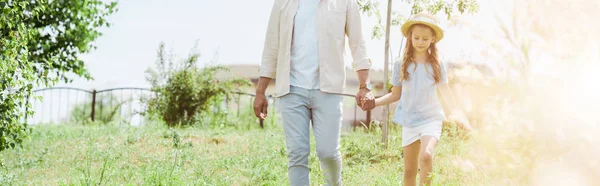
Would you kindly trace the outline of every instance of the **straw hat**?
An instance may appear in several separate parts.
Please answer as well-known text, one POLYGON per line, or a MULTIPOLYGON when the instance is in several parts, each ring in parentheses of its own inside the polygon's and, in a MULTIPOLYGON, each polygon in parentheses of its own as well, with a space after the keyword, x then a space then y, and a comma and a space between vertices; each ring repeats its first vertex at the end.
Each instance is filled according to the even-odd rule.
POLYGON ((421 24, 426 25, 430 27, 435 31, 436 39, 436 43, 440 41, 444 36, 444 34, 443 29, 439 26, 439 22, 437 18, 434 16, 430 14, 424 13, 423 12, 414 15, 400 27, 403 35, 407 38, 409 38, 408 34, 411 27, 416 24, 421 24))

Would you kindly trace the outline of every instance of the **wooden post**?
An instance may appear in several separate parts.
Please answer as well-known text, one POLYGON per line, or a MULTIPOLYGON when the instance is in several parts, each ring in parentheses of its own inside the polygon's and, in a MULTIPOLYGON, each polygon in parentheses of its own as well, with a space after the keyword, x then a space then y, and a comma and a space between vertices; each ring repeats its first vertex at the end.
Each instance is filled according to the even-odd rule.
POLYGON ((354 104, 354 110, 353 125, 353 130, 357 130, 354 128, 359 127, 357 124, 357 116, 356 118, 357 110, 357 104, 354 104))
POLYGON ((241 96, 238 92, 237 97, 237 110, 236 115, 237 113, 237 118, 239 118, 240 108, 240 103, 241 105, 240 100, 241 102, 240 97, 241 96))
POLYGON ((271 126, 274 126, 276 118, 275 116, 276 108, 276 103, 277 101, 275 97, 271 96, 270 96, 272 101, 271 106, 271 113, 270 111, 271 120, 270 122, 271 126))
POLYGON ((93 121, 95 121, 95 113, 96 97, 97 91, 95 90, 93 90, 92 94, 92 98, 91 119, 93 121))
POLYGON ((366 113, 366 123, 365 123, 367 127, 366 129, 367 129, 371 128, 371 110, 368 110, 366 113))
POLYGON ((25 123, 28 124, 29 124, 28 121, 28 117, 29 117, 28 113, 29 109, 28 107, 29 103, 30 98, 29 100, 29 95, 27 95, 26 98, 27 102, 26 100, 25 113, 25 123))
MULTIPOLYGON (((387 18, 386 25, 386 30, 385 49, 384 72, 384 92, 386 95, 389 91, 387 87, 388 80, 389 52, 389 42, 390 34, 391 18, 392 4, 392 0, 388 0, 387 18)), ((389 106, 387 105, 383 107, 383 112, 382 112, 384 116, 383 118, 382 139, 382 143, 384 144, 385 148, 387 148, 388 140, 388 126, 389 106)))

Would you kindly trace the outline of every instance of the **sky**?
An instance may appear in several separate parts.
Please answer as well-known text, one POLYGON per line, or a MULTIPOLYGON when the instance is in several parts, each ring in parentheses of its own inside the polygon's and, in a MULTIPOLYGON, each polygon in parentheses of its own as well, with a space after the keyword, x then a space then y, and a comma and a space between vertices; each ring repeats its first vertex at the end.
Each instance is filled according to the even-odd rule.
MULTIPOLYGON (((118 87, 149 87, 145 79, 145 71, 155 63, 157 48, 161 42, 166 44, 167 49, 172 50, 178 59, 185 58, 196 43, 198 50, 201 54, 200 63, 207 63, 212 60, 220 64, 252 64, 259 65, 261 56, 268 19, 273 0, 248 1, 248 0, 129 0, 118 2, 118 11, 107 19, 113 26, 101 29, 103 35, 94 42, 98 49, 81 56, 94 79, 90 81, 78 78, 69 84, 61 83, 57 86, 67 86, 88 89, 102 89, 118 87)), ((369 54, 373 60, 373 69, 384 69, 384 37, 378 40, 371 40, 371 31, 376 19, 363 15, 363 30, 369 54)), ((446 34, 448 42, 442 41, 440 51, 456 56, 461 54, 455 46, 448 45, 465 33, 460 30, 447 29, 446 34)), ((393 58, 397 56, 402 38, 398 27, 392 27, 390 37, 393 58)), ((393 9, 407 15, 410 8, 404 1, 395 1, 393 9)), ((384 14, 386 4, 382 3, 380 7, 384 14)))
MULTIPOLYGON (((80 56, 94 79, 89 81, 82 78, 75 78, 72 83, 60 83, 55 87, 70 87, 91 90, 100 90, 125 87, 149 88, 150 86, 145 77, 145 71, 156 64, 158 46, 161 42, 180 59, 187 57, 194 45, 201 54, 199 61, 201 65, 213 61, 221 65, 240 64, 260 65, 261 57, 268 19, 273 0, 262 0, 256 1, 238 0, 127 0, 118 2, 116 13, 108 17, 111 27, 99 29, 104 34, 93 43, 98 48, 80 56)), ((464 59, 467 55, 474 62, 480 61, 476 54, 486 49, 480 43, 473 39, 472 27, 449 27, 443 13, 439 17, 445 32, 445 37, 438 45, 439 50, 445 60, 464 59)), ((54 91, 39 93, 46 101, 42 103, 38 101, 33 103, 36 114, 31 121, 35 123, 68 118, 70 111, 73 107, 60 105, 75 105, 84 102, 89 95, 81 92, 53 90, 54 91)), ((368 53, 372 60, 374 69, 384 69, 384 37, 377 40, 371 39, 372 29, 376 22, 376 18, 363 15, 362 19, 364 36, 368 53)), ((391 27, 390 38, 391 54, 393 58, 397 57, 402 39, 399 26, 391 27)), ((475 21, 470 25, 483 26, 490 26, 490 24, 480 24, 489 18, 486 0, 481 0, 481 11, 476 15, 466 16, 467 20, 475 21)), ((395 0, 393 9, 404 15, 409 15, 410 6, 403 1, 395 0)), ((113 92, 122 99, 131 96, 136 92, 113 92)), ((124 110, 137 110, 141 105, 134 103, 124 107, 124 110)), ((141 123, 140 116, 136 115, 130 118, 131 124, 141 123)), ((387 5, 381 1, 380 9, 384 15, 387 5)), ((347 50, 346 56, 349 60, 350 51, 347 50)), ((351 66, 348 60, 346 66, 351 66)))

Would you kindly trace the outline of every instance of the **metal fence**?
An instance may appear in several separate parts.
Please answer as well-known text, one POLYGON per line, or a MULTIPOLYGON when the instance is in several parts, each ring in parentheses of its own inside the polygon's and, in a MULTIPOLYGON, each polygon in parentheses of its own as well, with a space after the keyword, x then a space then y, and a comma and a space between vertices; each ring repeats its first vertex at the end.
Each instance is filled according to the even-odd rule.
POLYGON ((141 115, 145 108, 141 101, 142 98, 153 95, 149 89, 145 88, 126 87, 101 90, 87 90, 78 88, 66 87, 54 87, 34 90, 34 95, 42 97, 41 101, 33 98, 29 100, 34 110, 34 115, 28 117, 26 121, 30 124, 55 123, 69 122, 76 120, 88 119, 93 121, 105 119, 104 113, 119 117, 124 120, 135 125, 143 124, 144 119, 141 115))
MULTIPOLYGON (((105 120, 109 117, 115 117, 131 125, 143 125, 147 119, 141 114, 146 110, 147 106, 141 100, 155 95, 147 88, 140 88, 130 87, 114 88, 102 90, 87 90, 78 88, 66 87, 54 87, 35 90, 34 94, 41 97, 41 100, 33 99, 29 99, 35 113, 31 116, 27 117, 27 122, 32 125, 50 123, 78 122, 83 120, 100 121, 105 120)), ((380 113, 381 109, 377 108, 372 111, 363 111, 356 105, 354 95, 347 94, 343 94, 344 98, 344 126, 352 127, 363 126, 368 127, 373 115, 372 112, 376 112, 380 113)), ((224 100, 225 108, 229 110, 234 111, 237 117, 249 117, 247 116, 239 116, 242 110, 251 108, 255 95, 241 92, 237 92, 228 100, 224 100)), ((269 103, 269 113, 275 113, 277 103, 277 99, 272 96, 268 96, 269 103)), ((262 127, 264 126, 262 120, 258 124, 262 127)))

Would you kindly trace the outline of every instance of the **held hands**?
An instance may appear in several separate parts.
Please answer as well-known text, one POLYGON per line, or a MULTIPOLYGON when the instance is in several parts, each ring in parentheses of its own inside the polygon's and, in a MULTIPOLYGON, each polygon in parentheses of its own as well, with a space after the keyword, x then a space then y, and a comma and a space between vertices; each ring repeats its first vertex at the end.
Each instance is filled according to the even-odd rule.
POLYGON ((360 89, 356 96, 356 101, 357 105, 359 105, 363 111, 366 111, 371 110, 376 106, 375 103, 375 99, 372 93, 367 89, 360 89))

